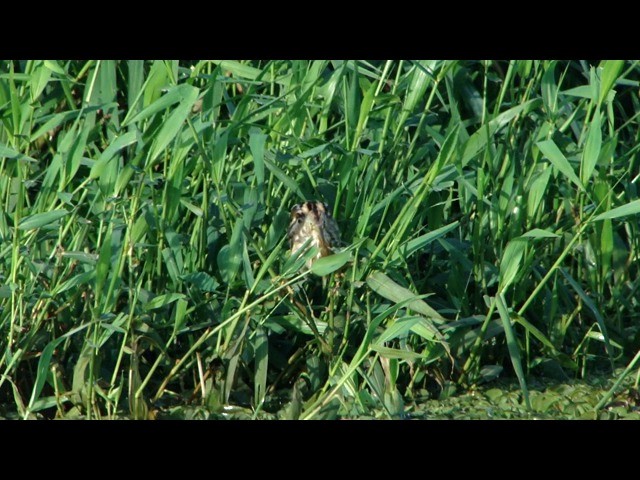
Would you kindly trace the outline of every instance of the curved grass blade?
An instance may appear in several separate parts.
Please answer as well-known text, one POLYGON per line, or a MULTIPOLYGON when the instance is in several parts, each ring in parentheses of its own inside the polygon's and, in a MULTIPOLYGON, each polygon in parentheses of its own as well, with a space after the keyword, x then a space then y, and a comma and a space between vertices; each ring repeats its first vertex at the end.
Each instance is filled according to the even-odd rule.
POLYGON ((531 407, 527 385, 521 361, 520 350, 511 324, 511 320, 506 306, 503 293, 499 293, 496 297, 496 305, 503 325, 509 352, 513 367, 519 382, 523 395, 527 409, 531 411, 531 407))
POLYGON ((555 168, 562 173, 581 190, 586 191, 580 180, 575 173, 569 162, 552 139, 539 142, 536 144, 545 157, 549 159, 555 168))
POLYGON ((17 228, 20 230, 29 230, 39 228, 50 224, 66 216, 69 212, 65 209, 58 209, 47 212, 34 214, 24 218, 19 224, 17 228))

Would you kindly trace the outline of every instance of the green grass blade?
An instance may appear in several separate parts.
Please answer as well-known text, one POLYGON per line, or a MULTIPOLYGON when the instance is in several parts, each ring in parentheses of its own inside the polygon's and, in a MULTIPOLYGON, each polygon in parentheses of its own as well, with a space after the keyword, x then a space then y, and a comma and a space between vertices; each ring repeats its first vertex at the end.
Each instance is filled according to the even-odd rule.
POLYGON ((510 317, 506 306, 503 294, 501 292, 496 298, 496 304, 504 329, 508 348, 512 364, 521 388, 527 409, 531 411, 531 406, 528 389, 521 361, 520 349, 517 343, 516 337, 513 330, 510 317))
POLYGON ((21 230, 32 230, 54 223, 70 213, 65 209, 57 209, 48 212, 32 214, 26 217, 21 220, 17 228, 21 230))
POLYGON ((407 303, 407 307, 414 311, 419 313, 430 319, 444 322, 447 320, 443 317, 423 300, 416 298, 418 296, 404 287, 400 286, 389 277, 381 272, 377 271, 370 274, 367 279, 367 283, 373 291, 386 298, 396 303, 407 301, 410 299, 415 299, 407 303))
POLYGON ((594 222, 607 219, 615 219, 630 215, 637 215, 640 211, 640 200, 634 200, 626 204, 595 216, 591 221, 594 222))
POLYGON ((602 69, 599 97, 600 103, 607 99, 610 91, 618 78, 625 62, 621 60, 606 60, 601 62, 602 69))
POLYGON ((581 177, 581 181, 583 185, 586 185, 589 181, 595 169, 600 153, 602 145, 601 116, 599 110, 596 110, 590 124, 584 149, 582 160, 581 177))
POLYGON ((541 141, 536 144, 545 157, 550 160, 554 167, 564 175, 581 190, 584 191, 584 187, 580 180, 576 175, 570 164, 564 155, 557 146, 554 141, 550 139, 550 140, 541 141))

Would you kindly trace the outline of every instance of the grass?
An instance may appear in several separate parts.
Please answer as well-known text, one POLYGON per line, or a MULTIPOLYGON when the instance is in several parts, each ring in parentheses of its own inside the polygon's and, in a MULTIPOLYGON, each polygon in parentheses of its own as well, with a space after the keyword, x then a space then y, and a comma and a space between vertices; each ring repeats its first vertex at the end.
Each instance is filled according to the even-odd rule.
POLYGON ((508 394, 529 419, 559 408, 543 387, 558 382, 572 386, 601 376, 607 379, 580 410, 562 410, 568 417, 612 418, 627 415, 610 409, 625 387, 633 399, 639 380, 640 321, 638 259, 639 99, 640 63, 628 61, 57 61, 0 61, 0 416, 12 418, 164 418, 173 416, 219 418, 236 411, 241 418, 405 418, 420 410, 419 418, 440 418, 453 390, 463 397, 513 378, 518 386, 508 394), (290 207, 309 198, 329 202, 348 247, 304 270, 305 257, 291 256, 285 239, 290 207))

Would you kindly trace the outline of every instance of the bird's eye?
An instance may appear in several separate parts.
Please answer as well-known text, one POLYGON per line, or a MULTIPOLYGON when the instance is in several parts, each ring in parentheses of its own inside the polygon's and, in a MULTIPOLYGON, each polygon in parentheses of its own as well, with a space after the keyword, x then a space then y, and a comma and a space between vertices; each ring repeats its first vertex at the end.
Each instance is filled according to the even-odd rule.
POLYGON ((297 223, 302 223, 303 221, 303 220, 300 216, 297 220, 297 223))

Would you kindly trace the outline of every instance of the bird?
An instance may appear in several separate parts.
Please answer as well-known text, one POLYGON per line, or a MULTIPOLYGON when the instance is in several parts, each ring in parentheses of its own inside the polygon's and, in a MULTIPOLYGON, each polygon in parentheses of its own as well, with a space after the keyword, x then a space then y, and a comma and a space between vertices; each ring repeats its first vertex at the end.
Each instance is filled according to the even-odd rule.
POLYGON ((340 232, 337 222, 330 213, 330 209, 328 204, 320 201, 306 201, 303 203, 294 205, 291 210, 291 218, 287 234, 292 254, 297 251, 309 240, 307 248, 318 247, 318 253, 313 257, 307 260, 307 267, 310 268, 314 261, 331 254, 342 244, 340 232))

